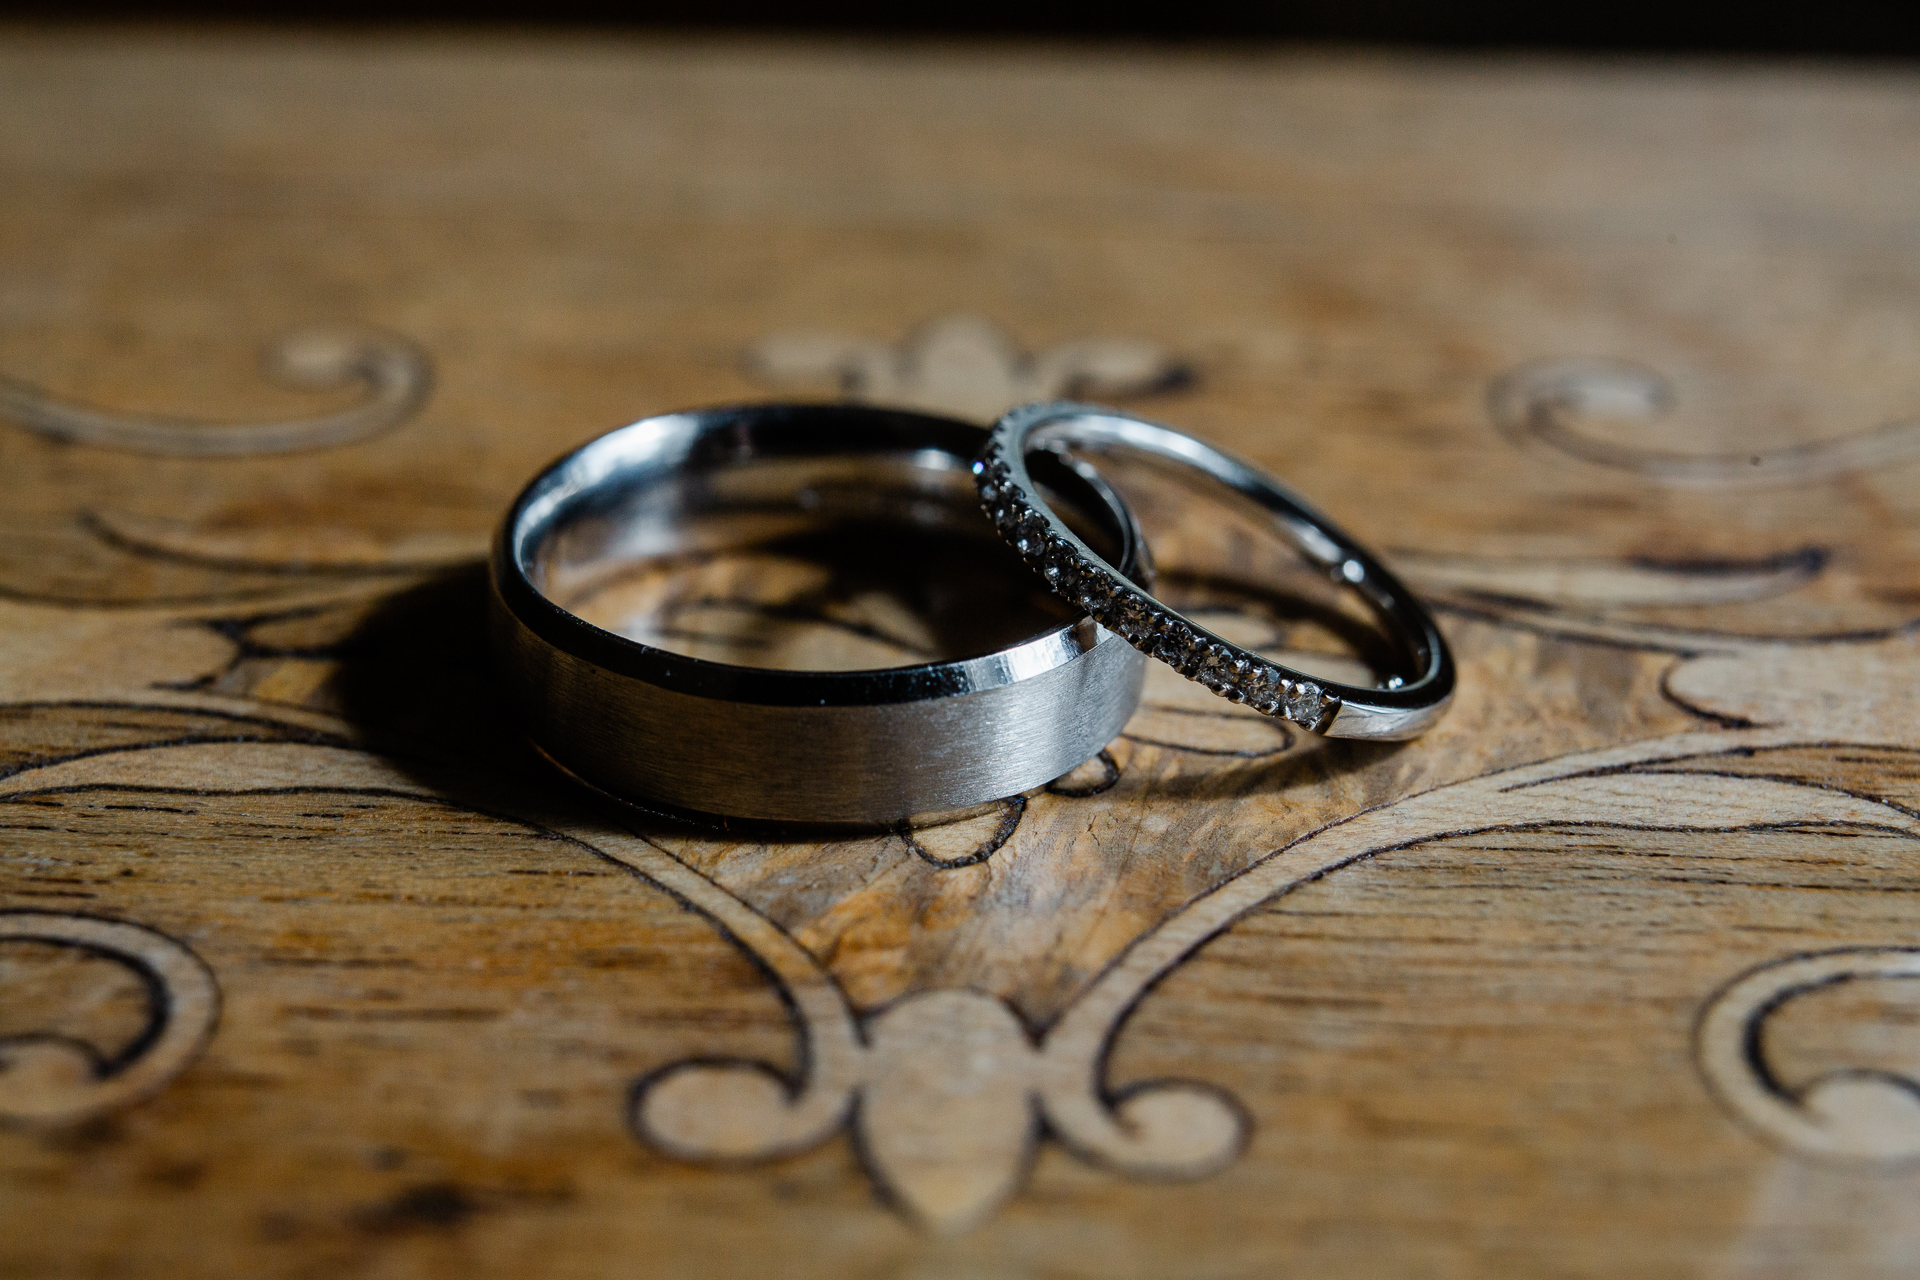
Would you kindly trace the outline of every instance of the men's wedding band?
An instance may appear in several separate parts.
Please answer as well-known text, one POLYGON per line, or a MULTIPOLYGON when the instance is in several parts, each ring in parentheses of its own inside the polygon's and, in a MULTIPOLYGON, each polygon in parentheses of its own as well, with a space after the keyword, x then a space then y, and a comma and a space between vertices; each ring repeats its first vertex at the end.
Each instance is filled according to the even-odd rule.
POLYGON ((974 469, 980 501, 1004 537, 1057 594, 1139 648, 1222 696, 1331 737, 1402 740, 1419 735, 1442 716, 1454 692, 1455 668, 1445 640, 1421 603, 1365 549, 1275 479, 1245 461, 1172 428, 1099 406, 1056 401, 1019 407, 1001 418, 974 469), (1048 505, 1033 483, 1031 469, 1057 449, 1134 449, 1193 470, 1251 501, 1271 520, 1276 531, 1339 586, 1356 592, 1386 637, 1412 660, 1413 677, 1393 677, 1382 688, 1347 685, 1313 678, 1224 640, 1154 598, 1144 584, 1087 545, 1048 505))
MULTIPOLYGON (((491 562, 493 644, 497 667, 536 745, 564 769, 616 796, 665 812, 786 823, 886 826, 962 810, 1042 786, 1094 756, 1119 732, 1138 704, 1145 662, 1126 642, 1085 617, 1072 618, 1000 651, 910 666, 856 671, 797 671, 732 665, 673 653, 596 626, 564 607, 570 586, 676 557, 739 549, 843 519, 978 535, 991 550, 995 534, 978 511, 968 467, 988 438, 983 428, 935 416, 851 406, 758 405, 677 413, 644 419, 590 442, 540 473, 513 503, 495 541, 491 562)), ((1023 482, 1038 480, 1129 578, 1149 573, 1133 517, 1119 497, 1086 465, 1059 458, 1022 470, 1023 482)))

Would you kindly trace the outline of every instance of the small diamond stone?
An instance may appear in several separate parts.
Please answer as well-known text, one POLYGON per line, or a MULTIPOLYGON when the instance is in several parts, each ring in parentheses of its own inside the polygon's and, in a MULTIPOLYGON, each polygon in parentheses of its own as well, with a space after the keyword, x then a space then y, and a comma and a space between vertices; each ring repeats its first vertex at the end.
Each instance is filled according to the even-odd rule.
POLYGON ((1182 671, 1190 656, 1195 637, 1188 628, 1176 621, 1168 620, 1156 638, 1152 656, 1182 671))
POLYGON ((1227 667, 1230 657, 1226 650, 1218 645, 1202 642, 1197 648, 1193 658, 1194 678, 1208 688, 1218 691, 1224 689, 1227 683, 1227 667))
POLYGON ((1245 659, 1236 656, 1227 663, 1225 669, 1225 687, 1220 690, 1222 696, 1235 703, 1245 703, 1248 699, 1244 688, 1247 664, 1245 659))
POLYGON ((1175 665, 1185 674, 1194 671, 1207 649, 1207 643, 1203 637, 1182 626, 1175 665))
POLYGON ((1310 682, 1301 682, 1289 685, 1284 701, 1284 710, 1287 718, 1309 728, 1317 722, 1322 713, 1323 703, 1322 692, 1318 686, 1310 682))
POLYGON ((1278 671, 1264 663, 1252 663, 1240 686, 1248 703, 1257 709, 1270 714, 1277 708, 1277 702, 1274 695, 1279 683, 1278 671))
POLYGON ((1115 593, 1115 588, 1103 573, 1090 566, 1085 566, 1080 583, 1080 598, 1084 606, 1093 611, 1105 607, 1111 600, 1115 593))
POLYGON ((1131 640, 1146 638, 1152 615, 1142 601, 1128 593, 1117 593, 1109 606, 1103 619, 1109 627, 1131 640))

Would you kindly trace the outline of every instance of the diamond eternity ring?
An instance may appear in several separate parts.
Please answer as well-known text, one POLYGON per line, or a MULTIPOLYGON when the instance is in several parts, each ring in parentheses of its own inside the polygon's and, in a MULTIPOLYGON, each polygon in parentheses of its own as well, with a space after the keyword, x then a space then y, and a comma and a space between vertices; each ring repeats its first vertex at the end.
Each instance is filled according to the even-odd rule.
MULTIPOLYGON (((966 809, 1044 785, 1096 755, 1121 729, 1138 705, 1146 661, 1120 638, 1036 590, 981 516, 967 467, 988 438, 984 428, 940 417, 851 406, 767 404, 676 413, 641 420, 584 445, 533 479, 508 512, 490 558, 495 665, 536 746, 569 773, 624 800, 680 817, 744 818, 782 824, 893 826, 966 809), (634 629, 583 604, 665 567, 771 546, 826 528, 840 530, 853 562, 901 551, 915 536, 959 540, 961 563, 1033 602, 1035 634, 991 639, 992 652, 940 652, 942 660, 863 670, 800 670, 735 665, 686 655, 634 638, 634 629)), ((1030 473, 1128 575, 1147 573, 1135 521, 1120 498, 1086 465, 1050 456, 1030 473)), ((978 616, 982 603, 963 596, 956 611, 978 616)), ((996 620, 1019 631, 1018 613, 996 620)))
POLYGON ((1001 417, 973 470, 983 506, 1005 539, 1056 594, 1132 644, 1224 697, 1330 737, 1404 740, 1421 734, 1444 714, 1453 694, 1456 673, 1446 642, 1421 603, 1365 549, 1273 478, 1245 461, 1172 428, 1100 406, 1055 401, 1022 406, 1001 417), (1055 512, 1034 485, 1032 470, 1067 448, 1135 450, 1198 472, 1251 502, 1294 547, 1338 586, 1356 592, 1385 638, 1404 654, 1415 675, 1391 678, 1378 688, 1316 680, 1224 640, 1153 597, 1142 582, 1087 545, 1055 512))

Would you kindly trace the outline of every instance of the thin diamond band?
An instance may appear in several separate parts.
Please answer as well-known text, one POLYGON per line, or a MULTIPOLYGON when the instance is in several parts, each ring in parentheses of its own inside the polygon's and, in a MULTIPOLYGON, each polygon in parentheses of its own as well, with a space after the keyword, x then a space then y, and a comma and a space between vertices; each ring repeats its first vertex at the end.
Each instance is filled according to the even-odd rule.
POLYGON ((1044 578, 1053 592, 1135 646, 1224 698, 1330 736, 1397 739, 1415 736, 1440 717, 1451 697, 1455 675, 1446 643, 1420 604, 1372 557, 1286 489, 1250 465, 1163 425, 1095 406, 1062 402, 1024 406, 1002 418, 972 469, 983 507, 1009 545, 1044 578), (1088 548, 1044 502, 1027 473, 1025 458, 1034 446, 1130 447, 1192 465, 1263 505, 1277 517, 1276 526, 1341 584, 1357 589, 1387 629, 1424 668, 1412 681, 1396 679, 1378 690, 1314 680, 1219 637, 1153 598, 1088 548))

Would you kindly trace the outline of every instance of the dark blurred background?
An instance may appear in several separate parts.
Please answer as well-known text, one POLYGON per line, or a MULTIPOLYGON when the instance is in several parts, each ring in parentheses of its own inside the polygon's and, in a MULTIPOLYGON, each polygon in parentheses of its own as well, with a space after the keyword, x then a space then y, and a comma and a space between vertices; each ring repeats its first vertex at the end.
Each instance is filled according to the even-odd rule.
POLYGON ((1248 6, 1159 3, 1130 8, 991 0, 946 4, 772 3, 767 0, 711 0, 701 3, 487 0, 459 4, 450 0, 351 0, 315 6, 265 0, 198 0, 146 5, 106 0, 0 0, 0 18, 41 22, 211 22, 345 26, 436 25, 804 35, 1027 37, 1163 42, 1313 42, 1456 49, 1520 49, 1910 58, 1920 51, 1919 22, 1900 18, 1904 5, 1800 4, 1773 7, 1585 0, 1581 3, 1493 4, 1412 3, 1407 0, 1333 0, 1248 6))

